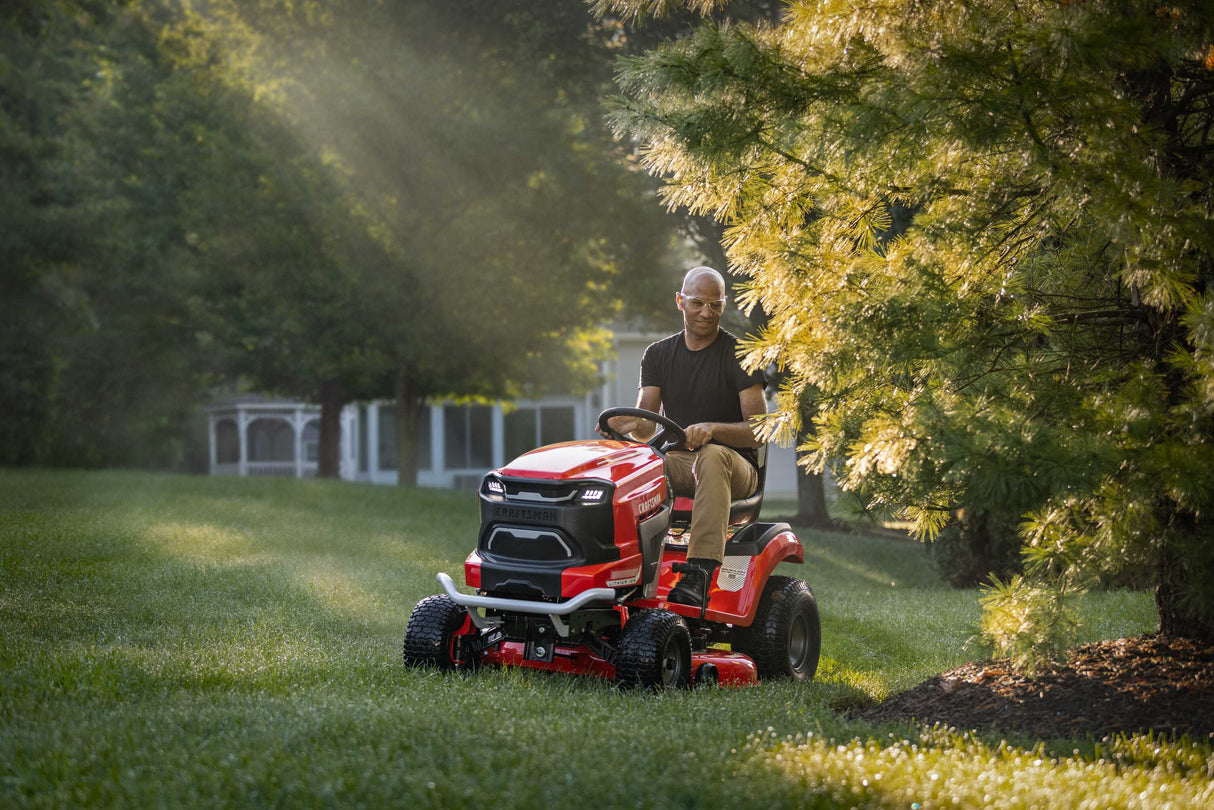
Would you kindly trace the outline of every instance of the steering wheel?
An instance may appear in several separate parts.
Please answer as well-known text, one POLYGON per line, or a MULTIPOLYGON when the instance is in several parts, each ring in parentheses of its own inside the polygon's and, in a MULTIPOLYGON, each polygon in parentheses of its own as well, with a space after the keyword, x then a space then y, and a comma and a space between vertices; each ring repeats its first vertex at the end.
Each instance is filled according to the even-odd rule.
POLYGON ((645 443, 658 452, 663 454, 683 445, 686 439, 685 431, 674 421, 661 414, 637 408, 616 407, 606 409, 600 413, 598 423, 599 429, 615 440, 628 442, 638 441, 618 432, 611 427, 608 420, 616 416, 627 416, 644 418, 656 422, 660 429, 645 443))

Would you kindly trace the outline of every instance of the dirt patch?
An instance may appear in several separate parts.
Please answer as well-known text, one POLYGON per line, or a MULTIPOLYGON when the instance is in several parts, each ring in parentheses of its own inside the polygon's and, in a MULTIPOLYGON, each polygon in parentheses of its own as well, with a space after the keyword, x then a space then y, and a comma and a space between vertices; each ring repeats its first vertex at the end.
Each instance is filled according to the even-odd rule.
POLYGON ((1110 734, 1154 732, 1200 740, 1214 734, 1214 644, 1151 634, 1084 645, 1073 650, 1065 664, 1045 669, 1031 680, 1013 671, 1006 659, 969 664, 933 677, 910 689, 856 715, 875 722, 914 722, 931 725, 937 723, 963 730, 1013 732, 1039 739, 1101 738, 1110 734))

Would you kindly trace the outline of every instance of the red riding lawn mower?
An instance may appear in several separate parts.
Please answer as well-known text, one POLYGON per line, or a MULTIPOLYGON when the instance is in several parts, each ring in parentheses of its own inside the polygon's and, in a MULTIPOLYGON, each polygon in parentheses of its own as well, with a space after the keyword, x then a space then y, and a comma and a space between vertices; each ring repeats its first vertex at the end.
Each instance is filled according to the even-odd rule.
POLYGON ((476 594, 460 593, 447 573, 436 575, 445 593, 427 598, 415 605, 407 626, 403 652, 405 665, 453 670, 496 664, 613 678, 622 686, 685 688, 701 684, 750 685, 760 678, 812 679, 820 656, 821 627, 816 601, 804 580, 771 574, 780 562, 803 563, 803 547, 786 523, 758 523, 766 468, 761 462, 756 494, 731 504, 729 539, 703 608, 667 602, 665 597, 678 579, 671 566, 686 559, 691 499, 674 496, 664 473, 663 455, 685 442, 684 430, 663 415, 632 408, 614 408, 601 412, 598 425, 613 439, 562 443, 539 448, 486 475, 479 490, 482 521, 477 546, 464 563, 465 582, 476 594), (640 416, 658 423, 659 431, 645 444, 612 431, 607 419, 617 415, 640 416))

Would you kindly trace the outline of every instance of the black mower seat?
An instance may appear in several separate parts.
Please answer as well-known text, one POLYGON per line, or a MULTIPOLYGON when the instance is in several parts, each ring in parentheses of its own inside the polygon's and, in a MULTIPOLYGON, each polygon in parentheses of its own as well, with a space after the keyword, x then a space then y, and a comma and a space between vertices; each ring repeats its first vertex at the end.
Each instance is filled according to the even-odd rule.
MULTIPOLYGON (((758 447, 757 481, 755 491, 748 497, 731 501, 730 507, 729 526, 741 526, 757 520, 760 512, 763 499, 767 461, 767 448, 765 444, 758 447)), ((672 511, 671 526, 685 526, 690 524, 693 498, 684 496, 676 496, 672 511)))

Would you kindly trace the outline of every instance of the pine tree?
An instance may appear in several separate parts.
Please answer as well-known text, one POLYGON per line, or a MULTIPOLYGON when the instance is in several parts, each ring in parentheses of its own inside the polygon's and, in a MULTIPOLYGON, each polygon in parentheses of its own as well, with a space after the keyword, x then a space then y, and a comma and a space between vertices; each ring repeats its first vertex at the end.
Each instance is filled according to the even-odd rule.
MULTIPOLYGON (((1214 8, 1202 0, 1162 4, 1137 0, 878 0, 863 4, 825 0, 789 4, 779 25, 706 22, 695 33, 624 62, 614 124, 643 143, 646 166, 664 179, 665 202, 723 220, 732 268, 750 279, 744 303, 764 307, 771 322, 745 346, 751 366, 777 362, 789 378, 767 430, 792 436, 802 427, 801 394, 814 390, 813 438, 800 447, 812 465, 833 467, 842 486, 908 514, 921 537, 933 537, 962 509, 987 511, 1021 529, 1026 574, 988 594, 988 618, 1001 593, 1035 595, 998 604, 1028 605, 1028 634, 1045 640, 1060 596, 1109 578, 1147 574, 1154 580, 1162 631, 1209 638, 1214 634, 1214 413, 1214 188, 1214 8)), ((670 3, 624 0, 600 3, 600 12, 645 16, 670 3)), ((988 626, 988 635, 1005 652, 1025 638, 988 626)))

